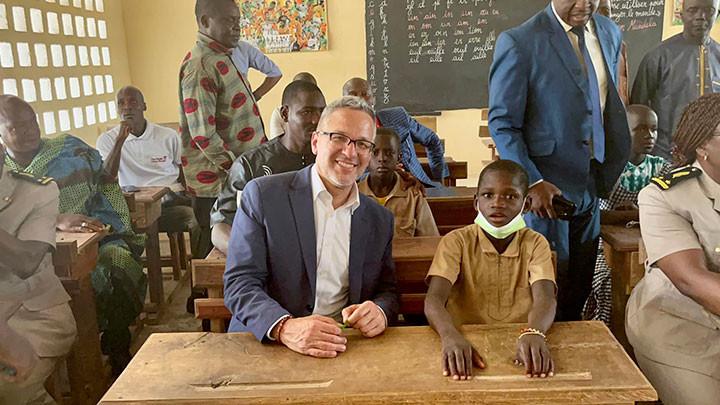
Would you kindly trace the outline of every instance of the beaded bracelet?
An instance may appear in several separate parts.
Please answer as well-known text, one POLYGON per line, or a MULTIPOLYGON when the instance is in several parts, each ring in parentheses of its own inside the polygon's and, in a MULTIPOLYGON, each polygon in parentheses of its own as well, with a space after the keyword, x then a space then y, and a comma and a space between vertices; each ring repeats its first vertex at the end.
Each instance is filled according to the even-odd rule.
POLYGON ((531 328, 525 328, 520 331, 520 335, 518 336, 518 340, 522 338, 523 336, 528 335, 537 335, 541 336, 544 340, 546 339, 546 335, 544 333, 537 329, 531 328))
POLYGON ((277 328, 277 335, 276 340, 277 342, 282 344, 281 338, 281 334, 282 330, 285 325, 286 321, 292 318, 292 316, 287 316, 285 317, 279 321, 277 328))

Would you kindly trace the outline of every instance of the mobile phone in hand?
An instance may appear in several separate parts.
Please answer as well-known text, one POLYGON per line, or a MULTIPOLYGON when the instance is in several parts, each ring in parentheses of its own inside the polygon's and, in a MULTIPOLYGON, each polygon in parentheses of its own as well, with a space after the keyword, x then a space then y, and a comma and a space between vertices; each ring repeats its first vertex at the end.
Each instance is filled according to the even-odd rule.
POLYGON ((559 220, 569 220, 574 214, 576 210, 576 205, 571 201, 561 196, 554 196, 552 201, 552 205, 555 212, 559 220))

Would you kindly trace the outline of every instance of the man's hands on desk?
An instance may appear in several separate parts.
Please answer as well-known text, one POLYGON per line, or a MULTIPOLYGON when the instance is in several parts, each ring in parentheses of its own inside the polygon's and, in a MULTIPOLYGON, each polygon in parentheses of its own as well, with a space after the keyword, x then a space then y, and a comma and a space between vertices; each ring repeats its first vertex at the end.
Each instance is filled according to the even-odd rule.
POLYGON ((85 233, 100 232, 104 230, 105 225, 100 221, 96 219, 79 214, 60 214, 58 217, 56 226, 58 230, 65 232, 80 233, 85 233))
MULTIPOLYGON (((342 335, 341 325, 331 318, 319 315, 312 315, 305 317, 288 319, 279 330, 277 340, 284 345, 296 352, 314 357, 325 358, 333 358, 346 350, 347 338, 342 335)), ((360 331, 366 337, 374 337, 382 333, 387 327, 385 317, 380 308, 373 301, 366 301, 361 304, 350 305, 342 310, 344 324, 360 331)))

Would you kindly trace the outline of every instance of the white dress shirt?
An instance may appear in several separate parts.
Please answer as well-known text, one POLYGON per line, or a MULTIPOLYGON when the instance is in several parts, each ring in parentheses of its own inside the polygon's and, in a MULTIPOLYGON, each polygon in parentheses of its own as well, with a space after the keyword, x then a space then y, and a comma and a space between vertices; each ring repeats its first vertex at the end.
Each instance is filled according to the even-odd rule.
POLYGON ((342 322, 341 310, 347 305, 349 293, 349 257, 352 214, 360 206, 358 187, 354 184, 347 202, 334 210, 332 203, 332 196, 327 190, 318 173, 317 166, 313 165, 311 169, 311 181, 316 237, 317 268, 315 302, 313 314, 327 316, 342 322))
MULTIPOLYGON (((608 78, 605 67, 605 62, 599 40, 596 33, 592 18, 585 26, 585 41, 596 75, 599 88, 600 104, 603 112, 605 108, 608 90, 608 78)), ((571 32, 572 26, 566 23, 558 14, 553 4, 551 3, 552 9, 554 14, 566 33, 580 62, 581 66, 585 68, 584 58, 579 47, 579 41, 577 35, 571 32)))

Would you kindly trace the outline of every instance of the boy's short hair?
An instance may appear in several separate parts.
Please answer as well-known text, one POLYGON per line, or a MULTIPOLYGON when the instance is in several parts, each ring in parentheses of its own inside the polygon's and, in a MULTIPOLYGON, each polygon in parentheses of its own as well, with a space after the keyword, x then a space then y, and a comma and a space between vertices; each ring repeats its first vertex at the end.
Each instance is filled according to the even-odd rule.
POLYGON ((518 183, 524 197, 527 193, 529 188, 529 177, 525 169, 514 161, 501 159, 491 163, 482 170, 478 179, 477 188, 479 189, 485 175, 492 172, 504 172, 512 175, 513 181, 518 183))
POLYGON ((395 132, 392 128, 386 127, 379 127, 376 132, 376 136, 379 135, 384 135, 392 137, 396 141, 398 148, 398 152, 400 148, 400 138, 396 131, 395 132))

